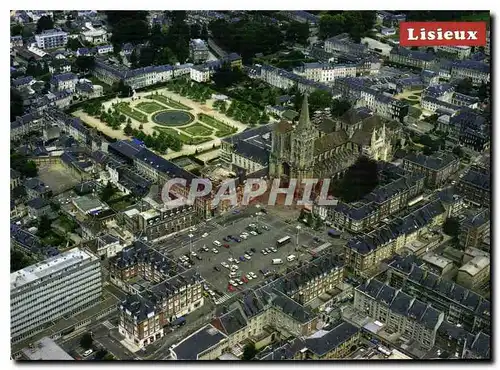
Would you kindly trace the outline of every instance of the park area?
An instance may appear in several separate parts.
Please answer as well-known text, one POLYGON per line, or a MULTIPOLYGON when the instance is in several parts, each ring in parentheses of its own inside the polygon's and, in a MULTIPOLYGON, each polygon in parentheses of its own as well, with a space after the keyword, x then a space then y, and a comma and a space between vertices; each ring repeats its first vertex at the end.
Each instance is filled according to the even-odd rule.
POLYGON ((118 98, 103 102, 92 102, 72 114, 111 138, 122 139, 136 137, 146 142, 148 146, 162 154, 169 149, 166 158, 173 158, 181 155, 192 154, 197 150, 209 149, 214 145, 219 145, 220 139, 246 129, 247 125, 224 115, 212 106, 215 101, 210 99, 203 102, 195 101, 166 89, 160 89, 153 92, 136 93, 130 98, 118 98), (169 144, 157 142, 165 139, 169 144), (153 141, 156 145, 150 145, 153 141))

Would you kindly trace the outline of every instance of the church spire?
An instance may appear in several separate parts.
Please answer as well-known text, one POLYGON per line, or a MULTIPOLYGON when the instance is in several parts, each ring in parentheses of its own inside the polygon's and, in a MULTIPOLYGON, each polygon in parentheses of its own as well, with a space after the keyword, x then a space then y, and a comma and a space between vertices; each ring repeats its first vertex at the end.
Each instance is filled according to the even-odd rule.
POLYGON ((309 114, 308 100, 308 96, 307 92, 306 92, 303 99, 302 106, 298 123, 298 128, 301 129, 307 129, 311 126, 309 114))

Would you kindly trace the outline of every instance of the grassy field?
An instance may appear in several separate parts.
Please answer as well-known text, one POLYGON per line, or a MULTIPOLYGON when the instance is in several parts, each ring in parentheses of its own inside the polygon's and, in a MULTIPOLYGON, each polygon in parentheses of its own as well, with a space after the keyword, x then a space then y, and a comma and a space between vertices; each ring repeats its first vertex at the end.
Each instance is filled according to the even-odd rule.
POLYGON ((475 14, 465 15, 461 17, 461 21, 481 21, 490 22, 490 14, 489 12, 485 12, 483 13, 479 13, 475 14))
POLYGON ((213 132, 213 130, 199 123, 196 123, 184 128, 181 129, 185 132, 193 136, 211 136, 213 132))
POLYGON ((145 123, 149 123, 148 118, 145 114, 131 108, 126 104, 124 103, 119 103, 116 107, 117 110, 126 115, 140 122, 145 123))
POLYGON ((231 127, 220 121, 212 117, 202 113, 198 114, 198 119, 205 124, 212 127, 217 130, 216 135, 218 137, 223 137, 231 134, 237 131, 236 129, 231 127))
POLYGON ((148 114, 154 113, 158 111, 165 110, 165 107, 157 103, 153 102, 141 102, 134 107, 135 108, 144 112, 148 114))
POLYGON ((196 145, 212 140, 211 138, 207 137, 192 137, 184 133, 178 131, 174 129, 162 127, 153 127, 157 130, 161 132, 164 132, 168 134, 176 137, 180 139, 183 143, 183 144, 190 145, 196 145))
POLYGON ((171 99, 163 95, 156 95, 152 94, 152 95, 147 96, 147 98, 150 98, 170 107, 176 109, 191 110, 191 108, 181 103, 174 101, 171 99))

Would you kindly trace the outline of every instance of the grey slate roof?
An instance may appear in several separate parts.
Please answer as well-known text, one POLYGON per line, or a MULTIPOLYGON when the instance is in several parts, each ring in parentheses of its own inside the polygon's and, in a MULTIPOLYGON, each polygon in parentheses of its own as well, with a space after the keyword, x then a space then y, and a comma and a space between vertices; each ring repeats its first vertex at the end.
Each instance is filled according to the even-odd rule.
POLYGON ((173 350, 175 353, 178 360, 197 360, 199 354, 223 341, 226 337, 225 335, 211 325, 207 325, 185 339, 176 346, 173 350))

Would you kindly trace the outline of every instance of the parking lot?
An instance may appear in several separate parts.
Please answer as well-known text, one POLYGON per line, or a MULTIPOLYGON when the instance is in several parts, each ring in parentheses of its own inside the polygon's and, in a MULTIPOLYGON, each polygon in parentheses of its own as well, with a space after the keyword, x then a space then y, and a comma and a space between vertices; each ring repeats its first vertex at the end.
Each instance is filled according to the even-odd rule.
POLYGON ((191 232, 191 244, 185 233, 180 236, 155 245, 154 248, 167 254, 177 261, 181 255, 190 255, 190 250, 198 255, 200 259, 192 257, 193 266, 206 280, 208 287, 216 292, 216 302, 221 304, 239 291, 252 287, 266 279, 261 271, 271 270, 282 274, 287 268, 294 267, 302 261, 311 260, 311 255, 301 246, 306 245, 313 248, 318 246, 325 242, 337 243, 340 254, 342 242, 329 240, 327 235, 321 235, 321 241, 314 241, 316 234, 303 226, 297 230, 297 223, 289 223, 268 214, 250 215, 251 210, 245 210, 242 214, 238 212, 197 227, 191 232), (258 277, 238 286, 234 292, 228 291, 229 276, 230 270, 222 266, 221 262, 225 262, 229 265, 238 265, 237 278, 252 272, 258 277), (245 231, 249 224, 257 224, 262 234, 256 235, 249 235, 247 239, 240 242, 222 240, 229 235, 238 237, 245 231), (286 236, 290 236, 290 242, 278 248, 276 252, 272 252, 266 255, 261 252, 264 248, 276 247, 276 242, 286 236), (256 249, 250 259, 237 263, 228 261, 229 258, 239 259, 252 248, 256 249), (293 254, 297 257, 293 262, 288 262, 287 257, 293 254), (283 264, 273 265, 273 259, 281 259, 283 264), (219 248, 213 244, 216 239, 222 244, 219 248), (202 251, 203 247, 208 247, 209 251, 202 251), (212 252, 215 247, 218 253, 212 252), (225 243, 229 248, 224 247, 225 243), (218 271, 213 267, 217 267, 218 271))

